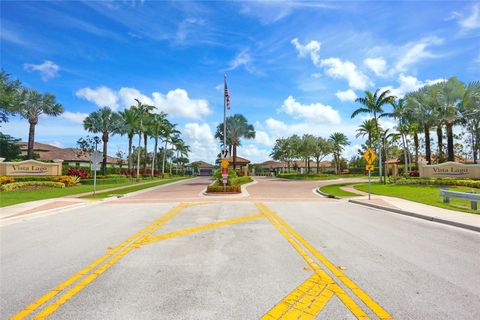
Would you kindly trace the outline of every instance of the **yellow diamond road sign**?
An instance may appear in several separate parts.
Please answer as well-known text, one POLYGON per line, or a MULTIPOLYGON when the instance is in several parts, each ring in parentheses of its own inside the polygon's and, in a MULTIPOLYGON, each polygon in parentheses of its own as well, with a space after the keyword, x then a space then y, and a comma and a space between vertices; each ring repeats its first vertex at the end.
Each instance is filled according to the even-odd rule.
POLYGON ((366 164, 366 169, 364 170, 369 171, 373 171, 374 169, 374 165, 372 164, 368 164, 367 166, 366 164))
POLYGON ((364 152, 364 157, 367 163, 367 164, 371 164, 375 161, 376 157, 376 155, 374 151, 370 148, 369 147, 365 153, 364 152))
POLYGON ((228 168, 229 164, 228 160, 222 160, 221 163, 221 168, 228 168))

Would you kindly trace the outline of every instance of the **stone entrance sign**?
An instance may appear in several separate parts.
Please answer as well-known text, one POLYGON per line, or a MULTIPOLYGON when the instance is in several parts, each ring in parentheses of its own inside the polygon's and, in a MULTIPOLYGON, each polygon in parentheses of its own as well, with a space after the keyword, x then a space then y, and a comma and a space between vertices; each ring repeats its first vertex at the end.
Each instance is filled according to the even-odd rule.
POLYGON ((11 176, 36 175, 34 176, 47 176, 62 175, 62 164, 63 160, 54 160, 54 163, 47 163, 34 160, 29 160, 18 162, 3 162, 3 159, 0 158, 0 175, 11 176))
POLYGON ((464 178, 475 178, 480 179, 480 165, 467 165, 455 162, 446 162, 441 164, 435 165, 419 165, 419 173, 420 177, 441 177, 464 178))

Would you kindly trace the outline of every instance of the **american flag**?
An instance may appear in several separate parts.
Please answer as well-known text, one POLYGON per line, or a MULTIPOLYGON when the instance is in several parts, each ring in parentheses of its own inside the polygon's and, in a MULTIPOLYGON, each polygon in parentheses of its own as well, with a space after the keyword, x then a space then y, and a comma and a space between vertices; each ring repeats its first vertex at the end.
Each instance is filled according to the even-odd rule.
POLYGON ((226 75, 225 74, 224 85, 224 96, 226 105, 228 110, 230 110, 230 97, 227 85, 226 79, 226 75))

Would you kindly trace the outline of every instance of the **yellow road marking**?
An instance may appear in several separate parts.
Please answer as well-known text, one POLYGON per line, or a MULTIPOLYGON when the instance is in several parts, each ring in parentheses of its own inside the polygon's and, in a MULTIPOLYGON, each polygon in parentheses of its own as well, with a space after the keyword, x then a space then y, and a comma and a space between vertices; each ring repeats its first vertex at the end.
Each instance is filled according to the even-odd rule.
POLYGON ((266 320, 275 319, 315 319, 316 317, 327 303, 334 293, 317 273, 315 274, 308 279, 288 295, 279 303, 270 310, 266 315, 261 318, 266 320))
MULTIPOLYGON (((113 256, 119 251, 129 244, 131 245, 136 243, 138 238, 142 239, 142 235, 146 234, 150 235, 152 233, 183 209, 191 206, 203 204, 204 203, 197 203, 193 204, 181 204, 170 210, 165 214, 151 223, 119 245, 108 251, 108 253, 96 260, 88 266, 77 273, 44 295, 21 311, 9 319, 14 320, 18 320, 23 319, 44 304, 53 298, 62 291, 101 264, 113 256)), ((83 284, 83 287, 78 286, 74 287, 77 288, 75 293, 79 291, 100 274, 98 274, 86 284, 85 280, 90 278, 92 275, 84 279, 80 284, 83 284)), ((117 255, 122 255, 117 259, 113 258, 106 265, 115 260, 110 266, 117 261, 131 249, 129 245, 125 253, 125 249, 117 255)), ((54 302, 59 305, 54 309, 48 309, 52 311, 49 314, 53 313, 58 307, 69 299, 72 295, 67 300, 61 299, 61 298, 54 302), (58 304, 59 301, 64 301, 60 304, 58 304)), ((104 267, 102 267, 92 274, 98 273, 98 271, 104 267)), ((69 292, 73 290, 72 288, 69 292)))
POLYGON ((149 237, 142 242, 142 244, 149 244, 155 242, 188 234, 202 231, 224 226, 243 222, 251 220, 260 218, 264 218, 266 216, 263 214, 256 214, 228 220, 216 222, 204 225, 197 226, 177 231, 156 236, 149 237))
POLYGON ((287 224, 277 215, 271 210, 263 204, 259 205, 264 208, 264 212, 271 214, 274 218, 277 221, 298 241, 308 250, 321 262, 361 300, 368 307, 382 320, 392 320, 393 318, 389 313, 376 302, 360 288, 340 270, 325 257, 321 254, 287 224))
POLYGON ((345 293, 341 287, 337 285, 331 277, 316 263, 296 241, 282 228, 276 220, 272 217, 271 212, 265 205, 261 204, 256 204, 260 211, 265 214, 267 218, 275 227, 286 239, 299 253, 304 259, 325 282, 329 287, 339 298, 350 311, 359 319, 370 319, 364 311, 358 306, 354 300, 345 293))

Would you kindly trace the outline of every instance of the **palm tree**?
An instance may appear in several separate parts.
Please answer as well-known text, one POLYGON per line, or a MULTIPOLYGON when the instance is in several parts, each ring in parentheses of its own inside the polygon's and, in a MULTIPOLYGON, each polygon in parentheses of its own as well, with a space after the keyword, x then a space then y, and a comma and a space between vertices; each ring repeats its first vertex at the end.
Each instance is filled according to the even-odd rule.
POLYGON ((151 175, 153 178, 156 162, 158 145, 158 141, 162 131, 166 125, 166 118, 167 114, 163 112, 158 113, 160 114, 153 114, 150 118, 148 131, 150 136, 154 138, 154 148, 152 161, 151 168, 151 175))
POLYGON ((364 120, 357 130, 356 138, 361 137, 367 136, 367 146, 371 148, 373 140, 376 136, 376 131, 378 127, 377 123, 375 119, 367 119, 369 120, 364 120))
MULTIPOLYGON (((145 125, 144 126, 144 121, 149 115, 151 111, 155 109, 155 106, 148 105, 141 103, 140 99, 134 99, 137 103, 136 109, 137 109, 139 120, 139 124, 137 132, 138 132, 139 138, 138 146, 140 149, 142 135, 147 129, 145 125)), ((140 152, 138 152, 137 155, 137 170, 136 175, 138 178, 140 171, 140 152)), ((147 158, 146 141, 145 143, 145 158, 147 158)))
POLYGON ((344 147, 350 144, 350 143, 346 135, 340 132, 335 132, 330 135, 329 140, 332 145, 332 149, 336 165, 335 168, 335 173, 338 174, 341 168, 340 169, 340 164, 341 154, 344 150, 344 147))
POLYGON ((459 118, 459 106, 464 96, 465 90, 465 86, 462 82, 458 81, 456 77, 453 77, 446 81, 432 85, 438 88, 438 102, 440 117, 442 118, 446 128, 447 136, 447 147, 448 161, 455 161, 454 151, 453 130, 453 125, 456 124, 459 118))
MULTIPOLYGON (((232 147, 233 155, 233 161, 232 165, 234 170, 236 169, 237 147, 241 145, 241 138, 250 139, 255 139, 255 129, 253 125, 249 124, 247 120, 243 115, 239 114, 235 114, 235 115, 227 117, 226 121, 227 131, 227 144, 229 141, 232 147)), ((217 126, 217 131, 215 137, 223 141, 223 122, 217 126)))
POLYGON ((171 142, 173 137, 178 135, 181 133, 175 128, 178 124, 173 124, 166 120, 165 125, 162 131, 161 136, 162 139, 164 143, 163 155, 162 166, 162 176, 165 172, 165 164, 167 156, 169 149, 167 148, 169 143, 171 142))
MULTIPOLYGON (((352 113, 351 118, 353 118, 360 114, 364 114, 364 113, 373 115, 376 125, 376 134, 379 134, 378 122, 378 118, 384 114, 383 106, 390 104, 395 100, 394 96, 390 95, 390 90, 385 90, 380 93, 380 89, 377 89, 373 94, 369 91, 365 91, 365 97, 359 97, 354 101, 361 104, 364 106, 357 109, 352 113)), ((380 183, 382 178, 382 152, 380 143, 378 148, 379 152, 379 177, 380 183)))
POLYGON ((460 107, 460 112, 462 116, 462 122, 471 136, 471 143, 474 163, 477 164, 478 155, 480 151, 480 81, 475 81, 468 84, 465 89, 464 95, 461 102, 460 107))
POLYGON ((8 122, 8 117, 19 112, 21 108, 20 101, 21 103, 21 95, 22 91, 21 82, 18 80, 11 80, 9 74, 2 70, 0 72, 0 123, 4 122, 8 122))
POLYGON ((38 124, 39 116, 43 114, 51 116, 57 116, 63 113, 64 109, 62 105, 58 103, 53 95, 48 93, 42 94, 35 90, 29 89, 24 89, 21 94, 20 100, 19 111, 20 116, 29 121, 29 131, 28 144, 27 159, 33 159, 33 154, 35 131, 35 126, 38 124))
POLYGON ((128 171, 130 172, 133 166, 132 151, 133 142, 133 138, 139 126, 139 121, 138 112, 135 106, 131 106, 130 108, 126 109, 122 112, 120 112, 122 119, 122 134, 127 134, 128 140, 128 171))
POLYGON ((108 149, 107 145, 109 140, 109 135, 119 133, 119 128, 121 131, 122 122, 122 118, 119 113, 113 112, 109 107, 105 107, 88 115, 85 119, 83 123, 84 128, 88 131, 94 133, 102 133, 103 150, 102 174, 106 175, 107 157, 107 153, 108 149))
POLYGON ((319 167, 320 165, 321 160, 332 152, 332 144, 327 140, 321 137, 315 137, 315 143, 313 147, 312 154, 316 161, 316 172, 319 173, 320 169, 319 167))
POLYGON ((407 122, 407 110, 406 103, 405 99, 398 99, 397 101, 393 101, 392 104, 393 110, 389 113, 385 113, 385 116, 391 117, 398 121, 396 128, 400 135, 402 139, 402 144, 403 146, 405 173, 408 169, 408 143, 407 136, 410 129, 407 122))

